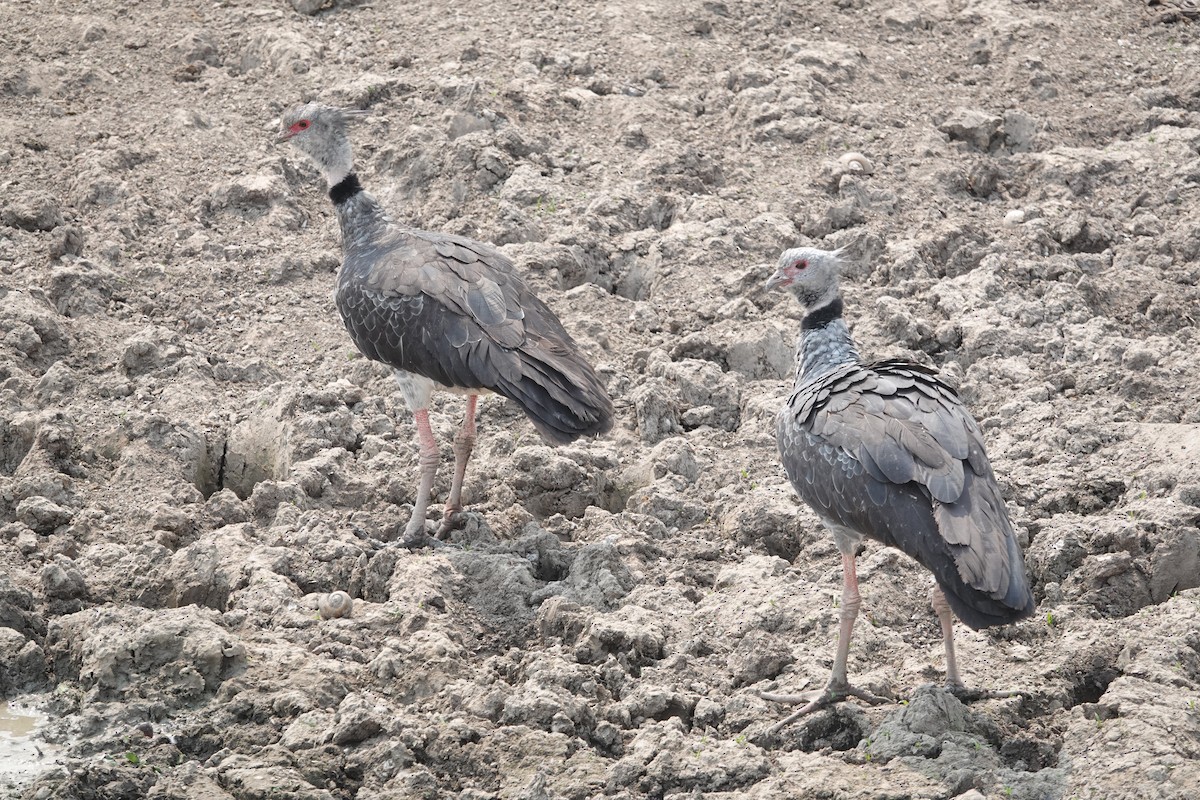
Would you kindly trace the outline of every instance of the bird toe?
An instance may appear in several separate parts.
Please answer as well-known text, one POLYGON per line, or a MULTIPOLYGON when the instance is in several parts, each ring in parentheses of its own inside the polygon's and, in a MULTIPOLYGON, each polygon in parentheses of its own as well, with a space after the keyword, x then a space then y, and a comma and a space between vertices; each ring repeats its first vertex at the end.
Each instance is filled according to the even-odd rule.
POLYGON ((444 539, 451 533, 456 530, 461 529, 466 525, 466 516, 461 509, 456 509, 448 507, 443 514, 443 518, 438 528, 436 535, 437 539, 444 539))
POLYGON ((967 703, 990 699, 1001 699, 1026 696, 1030 693, 1019 690, 997 690, 978 688, 970 688, 963 685, 947 685, 945 689, 963 703, 967 703))
POLYGON ((793 713, 770 728, 770 732, 774 733, 803 717, 833 705, 850 697, 855 697, 871 705, 875 705, 892 702, 889 698, 875 694, 869 691, 844 682, 831 681, 824 689, 796 694, 777 694, 759 691, 759 696, 770 701, 803 705, 793 713))

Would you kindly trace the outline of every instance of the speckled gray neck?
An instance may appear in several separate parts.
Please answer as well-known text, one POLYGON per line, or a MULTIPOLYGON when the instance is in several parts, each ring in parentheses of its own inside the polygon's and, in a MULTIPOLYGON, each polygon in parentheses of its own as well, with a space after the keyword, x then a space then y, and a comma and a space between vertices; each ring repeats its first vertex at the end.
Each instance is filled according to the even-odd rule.
POLYGON ((362 248, 370 247, 376 243, 387 239, 386 232, 394 223, 371 194, 365 191, 360 191, 335 206, 341 231, 344 252, 348 255, 352 253, 357 256, 362 248))
MULTIPOLYGON (((806 323, 809 319, 821 319, 822 325, 802 325, 802 332, 798 341, 796 354, 797 370, 796 381, 797 385, 819 377, 844 364, 859 362, 859 355, 844 319, 840 315, 830 318, 828 305, 809 311, 805 318, 806 323)), ((840 294, 830 305, 841 306, 840 294)))

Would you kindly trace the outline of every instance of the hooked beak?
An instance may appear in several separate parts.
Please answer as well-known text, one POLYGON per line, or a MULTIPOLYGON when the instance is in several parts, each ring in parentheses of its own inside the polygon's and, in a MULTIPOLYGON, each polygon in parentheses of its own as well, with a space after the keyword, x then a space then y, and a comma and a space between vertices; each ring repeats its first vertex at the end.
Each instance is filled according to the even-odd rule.
POLYGON ((792 280, 784 274, 782 270, 776 270, 767 281, 764 287, 765 291, 772 291, 780 289, 792 283, 792 280))
POLYGON ((275 139, 275 144, 280 144, 284 143, 288 141, 295 135, 293 132, 285 130, 278 135, 275 139))

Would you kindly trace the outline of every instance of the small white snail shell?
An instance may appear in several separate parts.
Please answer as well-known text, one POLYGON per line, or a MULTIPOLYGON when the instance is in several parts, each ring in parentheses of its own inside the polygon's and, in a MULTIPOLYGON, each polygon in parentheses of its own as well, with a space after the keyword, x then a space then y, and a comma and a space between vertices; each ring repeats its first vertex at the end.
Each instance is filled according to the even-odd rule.
POLYGON ((318 609, 322 619, 329 619, 350 616, 353 606, 353 599, 345 591, 336 591, 322 597, 318 604, 318 609))
POLYGON ((860 172, 864 174, 873 174, 875 168, 872 162, 864 155, 858 152, 848 152, 841 156, 838 160, 839 165, 847 172, 860 172))
POLYGON ((1023 210, 1019 209, 1013 209, 1006 213, 1004 220, 1004 225, 1011 227, 1016 227, 1020 225, 1024 222, 1025 215, 1023 210))

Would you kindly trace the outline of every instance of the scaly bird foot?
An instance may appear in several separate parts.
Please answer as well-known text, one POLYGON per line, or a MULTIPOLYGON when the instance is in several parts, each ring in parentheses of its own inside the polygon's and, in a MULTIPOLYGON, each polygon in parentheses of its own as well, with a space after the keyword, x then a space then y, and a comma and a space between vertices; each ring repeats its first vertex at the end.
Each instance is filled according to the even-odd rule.
POLYGON ((1025 696, 1029 693, 1018 690, 993 690, 974 688, 968 688, 961 684, 947 684, 945 688, 951 694, 964 703, 974 702, 987 699, 1001 699, 1025 696))
POLYGON ((444 512, 442 521, 438 528, 436 535, 437 539, 443 539, 455 530, 462 528, 466 523, 466 518, 462 513, 462 508, 447 507, 444 512))
POLYGON ((406 528, 402 537, 397 543, 398 546, 414 551, 425 548, 438 549, 448 548, 455 549, 462 549, 459 545, 443 541, 428 533, 425 524, 425 520, 414 518, 406 528))
POLYGON ((888 698, 876 695, 868 691, 846 683, 836 683, 832 681, 822 690, 814 691, 797 694, 781 694, 769 692, 758 692, 758 696, 769 701, 792 704, 803 703, 802 707, 770 728, 769 732, 773 734, 802 717, 835 704, 850 697, 855 697, 873 705, 891 702, 888 698))

